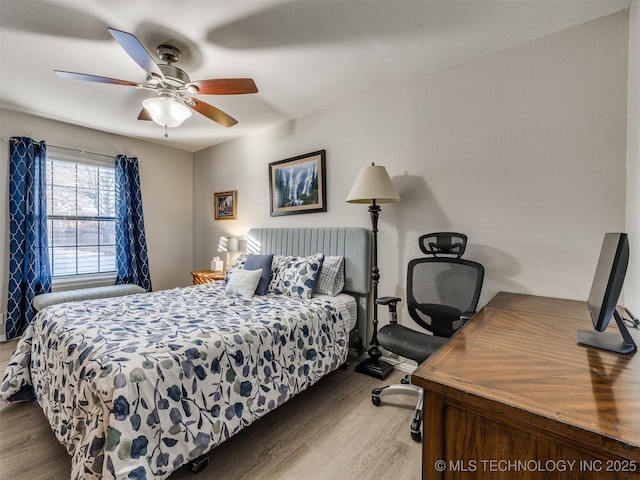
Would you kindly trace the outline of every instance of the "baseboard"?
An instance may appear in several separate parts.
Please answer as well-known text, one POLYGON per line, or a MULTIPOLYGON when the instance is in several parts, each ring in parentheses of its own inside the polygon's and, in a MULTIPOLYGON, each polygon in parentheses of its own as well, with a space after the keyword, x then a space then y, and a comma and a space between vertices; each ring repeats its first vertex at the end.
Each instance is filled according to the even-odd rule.
POLYGON ((403 362, 402 363, 398 363, 394 365, 395 368, 408 374, 412 374, 417 367, 417 366, 407 364, 407 363, 403 362))
POLYGON ((399 358, 392 358, 383 356, 381 359, 393 365, 395 369, 399 370, 408 374, 411 374, 418 367, 412 363, 407 363, 411 361, 407 359, 399 358))

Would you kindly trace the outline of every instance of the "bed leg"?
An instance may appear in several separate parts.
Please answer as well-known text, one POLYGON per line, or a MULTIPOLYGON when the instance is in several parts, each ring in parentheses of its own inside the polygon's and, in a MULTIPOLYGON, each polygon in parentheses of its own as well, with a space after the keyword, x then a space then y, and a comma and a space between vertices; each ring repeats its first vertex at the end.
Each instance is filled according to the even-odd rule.
POLYGON ((189 462, 190 470, 195 473, 198 473, 205 469, 208 466, 209 458, 207 455, 203 455, 189 462))
POLYGON ((344 371, 347 371, 349 366, 349 364, 350 363, 346 362, 341 365, 340 366, 339 368, 344 371))

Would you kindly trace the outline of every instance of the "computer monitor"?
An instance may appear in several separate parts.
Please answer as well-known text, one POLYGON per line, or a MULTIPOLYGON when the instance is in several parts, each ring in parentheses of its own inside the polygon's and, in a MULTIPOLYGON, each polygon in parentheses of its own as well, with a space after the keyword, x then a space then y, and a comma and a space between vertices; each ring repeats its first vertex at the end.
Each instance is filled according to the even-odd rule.
POLYGON ((591 346, 618 353, 632 353, 637 347, 616 307, 619 299, 627 268, 629 256, 629 245, 626 233, 606 233, 602 245, 587 304, 593 324, 594 330, 578 330, 578 345, 591 346), (614 333, 604 333, 612 317, 616 320, 621 336, 614 333))

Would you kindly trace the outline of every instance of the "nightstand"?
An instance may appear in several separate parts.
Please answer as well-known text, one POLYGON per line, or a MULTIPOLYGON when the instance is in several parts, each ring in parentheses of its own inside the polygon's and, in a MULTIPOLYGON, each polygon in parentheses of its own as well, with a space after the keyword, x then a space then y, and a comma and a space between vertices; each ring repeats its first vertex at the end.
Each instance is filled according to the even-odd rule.
POLYGON ((191 271, 193 285, 197 285, 223 280, 225 279, 226 273, 223 271, 202 270, 200 271, 191 271))

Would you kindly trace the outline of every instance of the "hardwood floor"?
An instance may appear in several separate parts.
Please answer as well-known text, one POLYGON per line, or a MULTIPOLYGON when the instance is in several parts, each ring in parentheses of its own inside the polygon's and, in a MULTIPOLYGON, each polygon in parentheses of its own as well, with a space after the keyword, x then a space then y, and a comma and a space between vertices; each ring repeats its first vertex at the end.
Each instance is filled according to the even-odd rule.
MULTIPOLYGON (((347 371, 339 370, 329 375, 307 390, 209 452, 209 466, 196 476, 186 466, 170 475, 170 480, 307 480, 364 480, 386 478, 397 480, 418 480, 421 473, 421 446, 410 438, 409 427, 412 416, 414 397, 397 396, 397 403, 375 407, 370 400, 370 389, 387 384, 399 382, 403 372, 395 372, 384 381, 353 372, 353 362, 347 371)), ((40 408, 35 402, 0 406, 0 478, 13 480, 68 479, 70 474, 70 458, 62 445, 58 442, 40 408)), ((0 343, 0 373, 4 369, 17 342, 0 343)))

